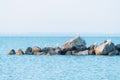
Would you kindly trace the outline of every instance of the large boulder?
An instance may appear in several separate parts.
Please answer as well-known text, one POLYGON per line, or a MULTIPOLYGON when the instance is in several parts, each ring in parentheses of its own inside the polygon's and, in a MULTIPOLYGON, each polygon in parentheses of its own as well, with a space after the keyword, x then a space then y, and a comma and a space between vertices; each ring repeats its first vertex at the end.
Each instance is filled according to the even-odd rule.
POLYGON ((13 55, 16 54, 15 50, 13 49, 8 52, 9 55, 13 55))
POLYGON ((64 51, 68 52, 67 51, 77 50, 82 51, 86 49, 86 44, 85 40, 84 40, 79 36, 78 36, 74 37, 74 38, 69 40, 65 43, 63 44, 61 50, 62 48, 62 51, 66 52, 64 51))
POLYGON ((107 54, 111 56, 114 55, 119 55, 120 53, 118 50, 115 50, 109 53, 107 54))
POLYGON ((21 50, 23 49, 19 49, 16 53, 18 55, 23 55, 25 53, 21 50))
POLYGON ((36 55, 39 54, 37 55, 41 54, 40 51, 41 53, 41 48, 40 48, 36 46, 32 48, 32 53, 36 55))
POLYGON ((32 49, 33 48, 29 47, 25 50, 25 54, 30 55, 34 54, 32 53, 32 49))
POLYGON ((99 46, 95 48, 95 54, 98 55, 109 55, 107 54, 115 49, 115 47, 114 43, 113 43, 109 40, 107 40, 105 41, 99 45, 99 46))
POLYGON ((83 51, 80 51, 76 53, 72 53, 72 55, 78 55, 76 56, 84 55, 88 55, 89 53, 89 51, 87 50, 83 51))

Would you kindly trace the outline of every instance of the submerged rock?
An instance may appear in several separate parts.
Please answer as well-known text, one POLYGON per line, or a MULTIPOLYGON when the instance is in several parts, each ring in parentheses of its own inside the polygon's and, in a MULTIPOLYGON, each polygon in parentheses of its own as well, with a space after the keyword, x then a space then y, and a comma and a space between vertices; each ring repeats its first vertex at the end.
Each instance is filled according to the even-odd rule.
POLYGON ((25 53, 21 50, 23 49, 19 49, 16 53, 18 55, 23 55, 25 53))
POLYGON ((36 55, 40 54, 41 50, 42 49, 36 46, 32 48, 32 53, 36 55))
POLYGON ((66 52, 70 50, 72 51, 73 50, 78 50, 82 51, 86 49, 86 44, 85 40, 84 40, 79 36, 76 37, 70 40, 63 44, 61 49, 63 50, 61 51, 66 51, 66 52))
POLYGON ((95 49, 95 54, 98 55, 109 55, 107 54, 115 49, 115 47, 114 42, 113 44, 110 40, 107 40, 105 41, 96 48, 95 49))
POLYGON ((33 48, 29 47, 25 50, 25 54, 32 55, 33 53, 32 54, 32 49, 33 48))
POLYGON ((13 49, 8 52, 9 55, 13 55, 16 54, 15 50, 13 49))

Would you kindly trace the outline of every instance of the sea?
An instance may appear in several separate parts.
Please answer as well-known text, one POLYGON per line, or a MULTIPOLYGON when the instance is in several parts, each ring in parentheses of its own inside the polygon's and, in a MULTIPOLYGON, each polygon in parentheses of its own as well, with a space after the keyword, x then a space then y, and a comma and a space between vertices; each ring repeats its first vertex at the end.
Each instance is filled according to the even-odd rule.
MULTIPOLYGON (((120 56, 98 56, 94 55, 84 56, 62 55, 51 55, 53 56, 43 55, 40 56, 36 55, 20 55, 22 56, 14 55, 10 55, 6 54, 12 49, 14 49, 17 51, 18 49, 22 49, 24 52, 27 47, 29 47, 38 46, 42 48, 46 47, 46 46, 50 47, 54 47, 58 46, 61 47, 63 43, 72 38, 73 36, 29 36, 1 36, 0 39, 0 80, 120 80, 120 56)), ((120 37, 110 36, 112 37, 106 37, 102 36, 98 37, 87 36, 83 37, 82 35, 82 37, 86 42, 88 47, 89 46, 92 44, 99 44, 104 41, 108 39, 115 43, 116 44, 120 44, 120 37)))

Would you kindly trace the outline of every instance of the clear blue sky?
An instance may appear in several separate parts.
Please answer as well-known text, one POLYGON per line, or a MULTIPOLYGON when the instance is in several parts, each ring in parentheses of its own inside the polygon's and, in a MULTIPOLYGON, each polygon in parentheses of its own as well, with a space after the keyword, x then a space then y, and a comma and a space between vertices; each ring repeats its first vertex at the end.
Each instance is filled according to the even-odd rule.
POLYGON ((0 0, 0 33, 44 33, 88 33, 103 33, 101 34, 110 33, 120 33, 120 0, 0 0))

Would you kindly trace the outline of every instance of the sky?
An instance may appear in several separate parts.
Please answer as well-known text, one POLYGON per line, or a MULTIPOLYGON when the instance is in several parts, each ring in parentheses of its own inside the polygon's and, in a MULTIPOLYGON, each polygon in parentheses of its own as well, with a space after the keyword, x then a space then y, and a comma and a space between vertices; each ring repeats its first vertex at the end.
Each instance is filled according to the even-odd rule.
POLYGON ((102 34, 120 34, 120 0, 0 0, 0 33, 7 34, 7 33, 11 34, 28 33, 63 33, 61 34, 67 33, 71 33, 90 34, 95 34, 93 33, 102 34))

